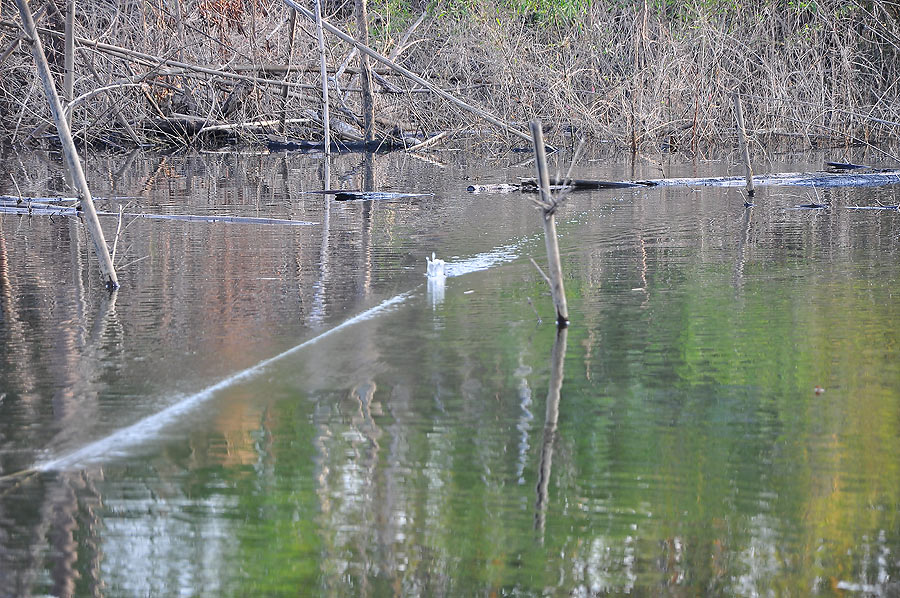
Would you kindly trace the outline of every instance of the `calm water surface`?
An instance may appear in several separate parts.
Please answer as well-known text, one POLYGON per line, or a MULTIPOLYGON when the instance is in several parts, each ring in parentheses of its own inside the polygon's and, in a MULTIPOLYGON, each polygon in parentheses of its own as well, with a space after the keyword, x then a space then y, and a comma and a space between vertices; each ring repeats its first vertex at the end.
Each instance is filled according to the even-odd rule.
MULTIPOLYGON (((63 217, 0 215, 0 476, 0 525, 0 596, 15 596, 891 596, 900 594, 900 268, 900 216, 896 211, 849 211, 846 206, 900 203, 899 188, 761 188, 751 211, 737 188, 661 188, 573 194, 559 218, 561 249, 573 326, 558 336, 545 283, 527 259, 545 254, 537 214, 522 195, 468 194, 466 185, 532 176, 531 165, 444 152, 427 161, 404 155, 339 156, 331 166, 331 187, 434 193, 391 201, 337 202, 323 197, 321 158, 299 155, 92 156, 87 176, 102 209, 135 213, 261 216, 315 222, 297 227, 124 218, 116 253, 122 290, 107 295, 82 225, 63 217), (445 285, 426 282, 424 257, 434 251, 450 263, 445 285), (791 209, 812 200, 829 204, 826 210, 791 209)), ((58 158, 45 154, 6 155, 0 193, 51 195, 65 193, 58 158)), ((584 164, 579 178, 659 177, 655 166, 609 161, 584 164)), ((671 176, 731 174, 725 161, 663 166, 671 176)), ((822 168, 822 157, 759 165, 772 172, 822 168)), ((109 240, 115 237, 116 218, 102 219, 109 240)))

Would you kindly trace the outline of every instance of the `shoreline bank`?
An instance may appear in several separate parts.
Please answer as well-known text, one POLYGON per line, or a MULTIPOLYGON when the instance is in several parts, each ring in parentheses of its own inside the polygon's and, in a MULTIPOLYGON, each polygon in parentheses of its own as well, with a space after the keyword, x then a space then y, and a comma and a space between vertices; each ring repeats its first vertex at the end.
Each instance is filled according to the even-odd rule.
MULTIPOLYGON (((432 147, 458 139, 477 128, 487 132, 476 141, 520 145, 510 132, 447 100, 446 94, 512 127, 538 117, 545 123, 548 142, 562 144, 572 135, 624 149, 696 153, 735 142, 731 94, 742 96, 749 137, 756 148, 777 151, 895 142, 900 126, 900 12, 889 2, 854 4, 827 2, 798 6, 756 2, 736 6, 724 3, 653 5, 637 1, 611 6, 590 5, 568 13, 562 3, 470 2, 459 0, 418 8, 412 4, 369 2, 369 47, 441 91, 437 92, 379 63, 373 71, 374 135, 376 142, 407 148, 442 134, 432 147)), ((274 140, 321 142, 323 117, 315 26, 280 1, 198 0, 120 5, 115 9, 94 0, 75 4, 74 79, 69 98, 74 135, 81 144, 128 148, 137 145, 212 146, 269 143, 274 140)), ((55 135, 45 101, 36 86, 33 60, 13 14, 0 14, 0 134, 8 144, 39 145, 55 135)), ((325 35, 331 135, 340 143, 366 141, 359 50, 334 35, 325 35)), ((50 64, 62 83, 66 52, 65 15, 52 4, 34 9, 50 64)), ((361 39, 351 10, 326 1, 324 19, 353 38, 361 39)))

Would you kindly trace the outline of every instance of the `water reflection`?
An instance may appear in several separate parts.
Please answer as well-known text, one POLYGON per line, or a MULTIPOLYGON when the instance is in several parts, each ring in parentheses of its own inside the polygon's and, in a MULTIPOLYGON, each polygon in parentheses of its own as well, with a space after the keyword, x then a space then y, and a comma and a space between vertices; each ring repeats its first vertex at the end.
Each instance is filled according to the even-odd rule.
POLYGON ((735 262, 733 273, 733 283, 736 289, 740 290, 743 284, 744 270, 747 257, 748 246, 750 238, 752 214, 752 204, 745 207, 742 219, 742 233, 739 239, 737 252, 738 256, 735 262))
POLYGON ((546 410, 538 474, 535 523, 535 529, 539 532, 542 544, 544 537, 549 484, 552 464, 553 448, 556 438, 559 415, 560 395, 563 379, 564 364, 568 331, 568 326, 560 326, 557 330, 556 338, 551 356, 551 371, 546 404, 546 410))
MULTIPOLYGON (((900 572, 898 387, 897 214, 850 212, 838 208, 871 199, 840 188, 823 191, 832 210, 814 215, 779 209, 795 201, 777 189, 760 189, 753 212, 713 190, 647 190, 572 196, 559 226, 574 326, 561 332, 536 323, 535 310, 550 317, 544 284, 524 257, 542 252, 541 238, 519 196, 472 197, 460 192, 479 166, 446 160, 443 168, 399 156, 335 156, 328 177, 344 187, 435 191, 434 199, 333 204, 315 192, 329 186, 317 158, 198 155, 159 157, 99 157, 88 164, 110 184, 101 194, 126 193, 148 211, 259 214, 328 223, 304 230, 135 221, 121 241, 128 254, 123 289, 109 297, 96 277, 83 233, 75 221, 0 217, 0 466, 4 475, 66 456, 39 475, 0 480, 0 595, 265 595, 728 595, 890 593, 900 572), (446 255, 449 283, 438 290, 422 284, 422 255, 446 255)), ((56 180, 51 160, 33 159, 34 180, 56 180)), ((896 190, 885 189, 882 201, 896 204, 896 190)))
POLYGON ((433 309, 435 309, 443 303, 445 297, 446 277, 441 276, 439 277, 429 277, 427 281, 427 292, 433 309))

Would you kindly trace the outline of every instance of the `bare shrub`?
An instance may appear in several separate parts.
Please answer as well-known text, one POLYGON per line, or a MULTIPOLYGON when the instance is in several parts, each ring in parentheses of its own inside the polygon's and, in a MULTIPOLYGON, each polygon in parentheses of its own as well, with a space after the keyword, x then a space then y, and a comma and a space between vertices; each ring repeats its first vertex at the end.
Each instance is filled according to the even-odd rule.
MULTIPOLYGON (((895 139, 900 118, 900 11, 896 2, 877 0, 850 4, 833 0, 803 3, 637 0, 613 3, 554 0, 445 0, 429 6, 426 21, 404 42, 401 34, 422 14, 417 0, 383 0, 370 4, 372 45, 386 54, 400 50, 397 61, 454 94, 520 126, 535 117, 547 124, 550 143, 571 130, 626 147, 698 151, 732 142, 734 133, 730 93, 742 93, 750 135, 766 147, 809 147, 895 139)), ((222 142, 222 133, 251 142, 272 135, 319 139, 316 55, 312 25, 300 17, 294 30, 288 8, 277 0, 155 0, 147 2, 78 1, 77 35, 86 41, 78 45, 75 96, 90 95, 74 109, 74 129, 81 143, 126 144, 123 119, 146 140, 181 143, 222 142), (197 134, 210 124, 226 126, 213 136, 197 134), (109 44, 132 53, 91 45, 88 40, 109 44), (207 66, 217 72, 197 72, 191 65, 207 66)), ((8 0, 4 0, 0 30, 0 135, 18 143, 42 136, 50 123, 26 44, 15 45, 20 34, 8 0)), ((378 133, 398 138, 447 130, 488 132, 469 115, 376 65, 378 133)), ((334 113, 352 129, 360 125, 359 83, 350 46, 327 38, 334 113)), ((53 2, 48 4, 39 23, 54 57, 62 46, 62 20, 53 2)), ((327 1, 325 17, 352 34, 352 2, 327 1)), ((62 59, 50 60, 61 71, 62 59)))

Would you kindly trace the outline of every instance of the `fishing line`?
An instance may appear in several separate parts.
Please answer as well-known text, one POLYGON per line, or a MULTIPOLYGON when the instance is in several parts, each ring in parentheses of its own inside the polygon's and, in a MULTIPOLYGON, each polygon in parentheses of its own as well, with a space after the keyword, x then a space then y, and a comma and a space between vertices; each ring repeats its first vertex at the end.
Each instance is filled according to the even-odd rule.
POLYGON ((36 463, 31 470, 38 472, 64 469, 105 455, 122 456, 126 449, 140 443, 178 417, 187 413, 211 398, 219 391, 251 378, 263 371, 266 367, 316 342, 352 325, 369 319, 393 307, 402 303, 414 293, 416 289, 392 297, 334 327, 279 354, 264 360, 199 391, 158 412, 74 451, 57 458, 36 463))
MULTIPOLYGON (((414 289, 390 298, 326 331, 291 348, 228 377, 189 396, 158 412, 62 456, 38 462, 30 469, 4 476, 0 480, 25 475, 68 468, 103 457, 125 456, 127 450, 145 441, 167 425, 210 399, 219 391, 251 378, 262 372, 266 367, 356 323, 368 320, 404 302, 416 293, 422 285, 417 285, 414 289)), ((518 257, 518 250, 524 240, 464 259, 447 263, 446 276, 453 277, 491 268, 496 265, 514 260, 518 257)))

